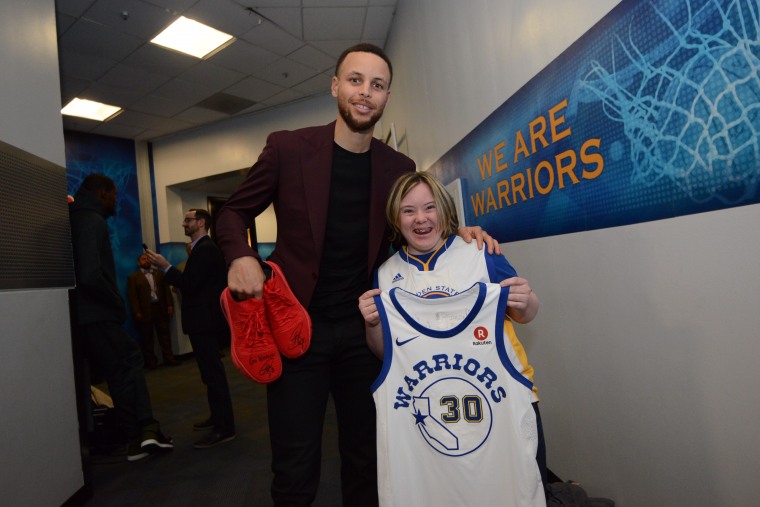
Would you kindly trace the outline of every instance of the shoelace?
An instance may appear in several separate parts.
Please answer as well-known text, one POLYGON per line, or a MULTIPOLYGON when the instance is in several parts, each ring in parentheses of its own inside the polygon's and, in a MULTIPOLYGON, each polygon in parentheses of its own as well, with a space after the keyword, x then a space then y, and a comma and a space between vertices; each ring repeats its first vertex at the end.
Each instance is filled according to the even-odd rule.
POLYGON ((292 299, 284 294, 282 288, 276 285, 275 285, 267 295, 271 299, 273 295, 276 300, 276 304, 278 305, 290 307, 294 306, 292 299))
POLYGON ((264 337, 266 333, 264 326, 259 318, 259 314, 255 312, 252 312, 246 316, 246 320, 243 324, 242 334, 245 338, 244 342, 247 347, 254 347, 260 345, 267 345, 268 343, 264 337))
POLYGON ((283 313, 282 315, 278 315, 278 324, 282 327, 288 327, 292 325, 297 324, 298 315, 292 312, 288 313, 283 313))
MULTIPOLYGON (((295 305, 291 298, 284 295, 280 287, 277 287, 272 289, 267 295, 270 300, 274 300, 269 304, 277 308, 293 308, 295 305)), ((287 311, 289 312, 277 312, 278 325, 284 327, 294 327, 298 325, 300 312, 287 311)))

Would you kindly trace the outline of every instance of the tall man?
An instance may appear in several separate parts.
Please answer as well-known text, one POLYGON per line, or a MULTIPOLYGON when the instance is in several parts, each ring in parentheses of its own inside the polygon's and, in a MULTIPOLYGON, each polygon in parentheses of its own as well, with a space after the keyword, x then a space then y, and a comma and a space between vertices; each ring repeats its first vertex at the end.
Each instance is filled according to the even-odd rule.
POLYGON ((172 295, 169 285, 164 282, 164 271, 152 268, 148 255, 144 253, 138 257, 138 270, 129 275, 127 282, 128 297, 133 316, 137 325, 145 365, 151 369, 157 367, 157 359, 154 352, 154 328, 163 357, 164 365, 179 365, 180 363, 174 356, 171 346, 169 326, 169 317, 173 312, 173 302, 172 295))
POLYGON ((229 264, 228 286, 239 297, 262 297, 264 275, 257 252, 248 245, 246 230, 252 219, 274 202, 278 231, 275 248, 269 259, 281 267, 294 294, 311 315, 313 332, 310 349, 298 359, 283 358, 283 373, 277 381, 267 385, 268 414, 274 476, 271 491, 275 506, 311 505, 319 484, 322 429, 328 396, 333 395, 338 421, 343 503, 344 507, 377 505, 375 430, 375 411, 370 388, 382 365, 368 350, 357 299, 369 287, 371 271, 386 259, 389 247, 384 208, 390 186, 397 177, 416 168, 413 161, 373 138, 373 130, 388 101, 392 76, 391 63, 381 48, 368 44, 360 44, 345 50, 338 60, 331 86, 332 95, 337 98, 339 114, 336 121, 324 126, 271 133, 261 155, 242 184, 219 213, 215 234, 229 264))
POLYGON ((235 427, 232 404, 224 366, 220 359, 219 344, 228 330, 219 302, 220 296, 226 285, 226 265, 222 253, 208 234, 212 221, 211 215, 204 209, 191 209, 186 212, 183 222, 184 233, 191 239, 190 252, 184 270, 180 271, 159 254, 149 250, 145 251, 151 263, 164 270, 167 283, 179 288, 181 293, 182 323, 183 330, 189 337, 203 383, 207 386, 207 394, 210 411, 210 419, 195 424, 194 429, 209 429, 209 433, 193 444, 196 449, 208 448, 235 439, 235 427))
POLYGON ((173 449, 172 441, 161 433, 159 423, 153 419, 151 403, 143 371, 143 361, 139 346, 122 328, 126 315, 125 304, 117 288, 115 266, 106 219, 116 214, 117 188, 111 179, 101 174, 90 174, 83 181, 70 206, 70 218, 76 281, 73 300, 77 334, 85 342, 88 357, 99 369, 107 381, 118 419, 125 431, 129 442, 127 459, 132 462, 146 457, 149 452, 173 449))

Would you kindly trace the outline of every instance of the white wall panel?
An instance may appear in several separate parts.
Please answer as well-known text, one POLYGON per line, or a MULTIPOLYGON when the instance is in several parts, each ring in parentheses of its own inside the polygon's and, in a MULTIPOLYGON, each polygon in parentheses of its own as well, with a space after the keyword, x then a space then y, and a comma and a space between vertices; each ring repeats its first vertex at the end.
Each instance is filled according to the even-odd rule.
MULTIPOLYGON (((0 446, 2 450, 0 473, 0 496, 4 505, 61 505, 84 485, 77 420, 67 290, 63 289, 0 291, 0 345, 3 351, 0 363, 0 446)), ((0 97, 0 140, 60 166, 65 166, 58 69, 56 28, 53 0, 29 0, 24 2, 0 1, 0 97)), ((29 206, 35 206, 35 195, 28 195, 29 206)), ((13 234, 13 227, 5 226, 5 234, 13 234)), ((11 215, 4 209, 3 216, 7 218, 11 215)))
POLYGON ((65 161, 58 67, 57 36, 53 0, 30 0, 26 2, 0 2, 0 61, 3 67, 0 73, 0 93, 3 98, 0 119, 0 137, 3 141, 61 166, 65 166, 65 161))

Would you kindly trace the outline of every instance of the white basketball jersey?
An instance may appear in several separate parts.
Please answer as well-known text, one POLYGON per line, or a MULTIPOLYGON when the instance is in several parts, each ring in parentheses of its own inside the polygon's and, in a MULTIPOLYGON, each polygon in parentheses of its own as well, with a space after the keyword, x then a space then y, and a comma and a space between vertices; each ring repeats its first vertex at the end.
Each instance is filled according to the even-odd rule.
MULTIPOLYGON (((387 291, 395 287, 400 287, 421 297, 432 298, 451 296, 469 288, 476 282, 499 283, 494 257, 486 254, 486 249, 479 250, 474 242, 469 244, 457 236, 452 235, 425 261, 403 249, 397 252, 378 268, 375 274, 375 287, 387 291)), ((532 383, 534 380, 534 369, 530 364, 523 346, 519 340, 511 320, 505 314, 504 323, 504 330, 511 344, 508 348, 510 360, 517 370, 532 383)), ((504 257, 499 260, 506 265, 505 270, 514 276, 518 275, 504 257)), ((534 387, 533 401, 538 401, 537 391, 534 387)))
POLYGON ((447 298, 421 298, 396 287, 375 297, 383 328, 385 353, 382 372, 373 385, 377 416, 378 477, 380 505, 384 507, 545 506, 544 494, 536 459, 537 435, 535 415, 532 405, 532 384, 516 370, 508 356, 509 341, 504 339, 503 324, 508 291, 495 284, 478 283, 467 290, 447 298))

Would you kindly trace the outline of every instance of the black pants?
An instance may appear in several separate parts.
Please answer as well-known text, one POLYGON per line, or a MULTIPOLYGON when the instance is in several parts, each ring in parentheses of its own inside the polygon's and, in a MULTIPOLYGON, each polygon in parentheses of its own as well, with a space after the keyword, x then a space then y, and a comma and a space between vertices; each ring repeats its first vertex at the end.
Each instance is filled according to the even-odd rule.
POLYGON ((80 326, 81 335, 86 339, 88 358, 93 361, 107 382, 109 393, 113 401, 116 415, 127 436, 132 439, 140 436, 142 427, 154 421, 148 389, 144 376, 142 354, 138 345, 124 330, 120 323, 112 322, 98 322, 80 326))
POLYGON ((228 383, 224 366, 219 356, 219 338, 218 333, 209 332, 207 333, 191 333, 189 337, 200 373, 202 382, 207 386, 207 397, 209 405, 212 423, 215 430, 224 435, 236 433, 231 398, 228 383))
POLYGON ((165 361, 175 358, 174 357, 171 344, 168 313, 167 315, 159 302, 151 304, 151 311, 150 315, 144 315, 142 321, 136 321, 136 327, 140 336, 140 343, 145 364, 150 367, 154 367, 157 363, 157 359, 154 352, 154 330, 165 361))
POLYGON ((533 406, 536 417, 538 441, 536 459, 541 476, 545 495, 548 500, 550 493, 550 488, 549 484, 547 462, 545 440, 543 431, 542 422, 538 406, 538 402, 533 402, 533 406))
POLYGON ((316 495, 320 480, 321 446, 325 412, 329 395, 333 396, 337 416, 341 462, 342 503, 344 507, 371 507, 377 505, 376 424, 374 403, 370 386, 380 372, 381 362, 371 354, 366 344, 363 320, 358 313, 347 319, 336 320, 312 315, 313 335, 309 351, 302 357, 292 360, 283 358, 283 373, 280 379, 269 385, 267 391, 270 440, 272 449, 274 479, 272 485, 272 496, 276 507, 310 506, 316 495))

